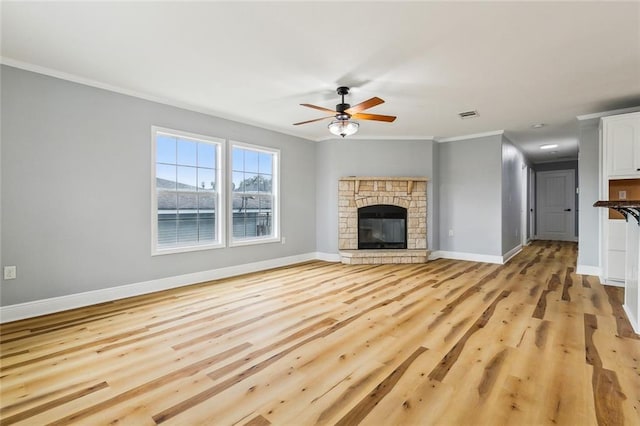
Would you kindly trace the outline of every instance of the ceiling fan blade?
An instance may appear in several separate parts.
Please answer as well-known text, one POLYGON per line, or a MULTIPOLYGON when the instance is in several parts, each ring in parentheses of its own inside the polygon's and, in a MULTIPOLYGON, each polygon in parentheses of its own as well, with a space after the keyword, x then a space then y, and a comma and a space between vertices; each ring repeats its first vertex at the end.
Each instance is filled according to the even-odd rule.
POLYGON ((352 115, 364 110, 375 106, 384 103, 383 99, 376 97, 372 97, 374 98, 369 99, 351 107, 344 112, 352 115))
POLYGON ((396 118, 396 116, 382 115, 376 114, 358 113, 351 116, 355 119, 370 120, 389 122, 393 122, 396 118))
POLYGON ((300 125, 314 122, 324 120, 330 118, 335 118, 332 116, 329 116, 325 117, 309 120, 301 122, 295 123, 292 125, 300 125))
POLYGON ((329 113, 333 115, 335 115, 337 112, 333 110, 326 108, 310 104, 300 104, 300 105, 329 113))

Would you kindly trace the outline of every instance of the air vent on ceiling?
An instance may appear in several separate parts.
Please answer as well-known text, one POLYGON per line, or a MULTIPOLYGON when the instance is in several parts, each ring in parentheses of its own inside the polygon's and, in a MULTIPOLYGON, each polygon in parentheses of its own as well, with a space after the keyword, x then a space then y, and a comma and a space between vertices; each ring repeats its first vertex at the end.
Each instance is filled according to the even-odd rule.
POLYGON ((476 117, 479 115, 477 111, 478 110, 470 110, 472 111, 467 111, 458 113, 461 119, 475 118, 476 117))

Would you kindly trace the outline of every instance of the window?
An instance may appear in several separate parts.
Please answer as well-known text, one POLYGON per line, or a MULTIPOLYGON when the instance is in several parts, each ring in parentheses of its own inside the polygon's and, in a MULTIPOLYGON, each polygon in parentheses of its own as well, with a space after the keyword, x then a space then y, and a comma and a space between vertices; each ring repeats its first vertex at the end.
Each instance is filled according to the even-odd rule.
POLYGON ((224 245, 223 223, 224 225, 221 163, 223 156, 223 140, 171 130, 153 127, 153 158, 154 166, 152 184, 152 222, 153 254, 173 253, 219 247, 224 245))
POLYGON ((232 194, 231 211, 231 245, 237 245, 279 241, 278 181, 279 167, 278 169, 279 151, 261 147, 233 142, 231 156, 231 190, 232 194))

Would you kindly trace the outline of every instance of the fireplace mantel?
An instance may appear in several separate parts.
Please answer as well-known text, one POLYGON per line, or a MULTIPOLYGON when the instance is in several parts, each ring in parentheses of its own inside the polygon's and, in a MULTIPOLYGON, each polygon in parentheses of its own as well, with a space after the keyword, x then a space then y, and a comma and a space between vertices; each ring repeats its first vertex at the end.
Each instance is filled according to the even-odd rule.
POLYGON ((391 181, 406 182, 407 188, 406 193, 412 193, 415 182, 427 182, 429 178, 423 177, 361 177, 351 176, 342 178, 341 177, 341 181, 346 181, 353 180, 355 183, 355 194, 359 193, 360 186, 360 182, 365 181, 391 181))
POLYGON ((428 258, 426 221, 427 209, 427 197, 426 193, 428 178, 424 177, 388 177, 366 176, 348 176, 339 179, 339 248, 342 262, 351 264, 374 263, 424 263, 428 258), (407 209, 407 249, 377 250, 373 251, 369 249, 358 250, 358 231, 357 214, 358 208, 369 206, 378 204, 382 204, 399 206, 407 209))

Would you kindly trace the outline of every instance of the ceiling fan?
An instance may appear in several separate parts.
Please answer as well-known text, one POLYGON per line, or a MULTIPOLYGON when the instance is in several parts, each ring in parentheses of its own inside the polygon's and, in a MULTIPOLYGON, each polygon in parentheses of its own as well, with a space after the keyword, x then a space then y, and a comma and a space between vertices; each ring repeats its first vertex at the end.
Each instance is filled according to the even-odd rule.
POLYGON ((341 103, 336 105, 335 111, 330 109, 310 104, 300 104, 303 106, 332 114, 328 116, 296 123, 292 125, 300 125, 323 120, 330 118, 336 118, 328 126, 330 132, 343 137, 354 134, 358 131, 359 125, 356 121, 352 121, 352 119, 370 120, 388 122, 392 122, 397 118, 394 116, 365 113, 361 112, 385 102, 381 98, 375 97, 369 99, 356 105, 352 106, 344 102, 344 96, 349 93, 349 87, 337 87, 337 94, 341 96, 341 103))

